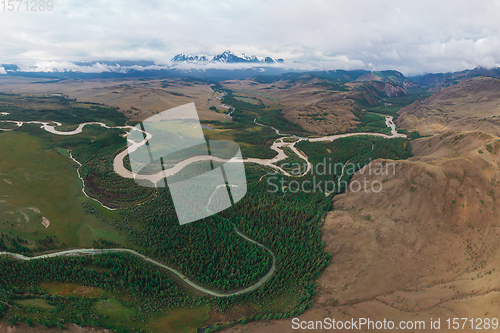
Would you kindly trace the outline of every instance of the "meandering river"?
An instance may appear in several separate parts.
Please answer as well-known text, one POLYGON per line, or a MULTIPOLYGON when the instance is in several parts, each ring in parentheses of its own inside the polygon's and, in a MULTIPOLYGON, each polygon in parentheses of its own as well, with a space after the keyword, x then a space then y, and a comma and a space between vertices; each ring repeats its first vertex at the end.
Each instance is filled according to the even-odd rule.
MULTIPOLYGON (((270 148, 278 154, 272 159, 247 158, 240 160, 234 158, 228 161, 211 156, 195 156, 181 162, 173 167, 152 175, 138 175, 126 169, 123 163, 125 157, 145 144, 152 136, 151 134, 131 126, 120 126, 110 127, 100 122, 89 122, 80 124, 74 131, 59 131, 55 128, 63 124, 56 122, 45 122, 33 121, 27 122, 0 120, 0 122, 8 122, 13 123, 20 127, 26 124, 40 124, 42 129, 53 134, 67 136, 81 133, 86 125, 98 125, 105 128, 116 128, 130 130, 125 136, 129 144, 128 148, 116 155, 113 161, 113 168, 116 173, 125 178, 146 179, 155 184, 160 180, 175 174, 188 165, 199 161, 210 160, 221 162, 236 162, 255 163, 271 167, 288 176, 302 177, 309 172, 312 166, 306 155, 295 147, 296 143, 302 141, 317 142, 330 141, 352 136, 369 135, 389 139, 401 137, 406 137, 406 135, 397 133, 392 117, 386 115, 386 124, 391 130, 391 135, 376 133, 351 133, 313 138, 298 137, 294 135, 284 134, 274 127, 258 123, 254 120, 255 125, 269 127, 282 137, 275 140, 270 148), (289 148, 308 164, 306 170, 302 175, 291 175, 276 164, 287 158, 283 148, 289 148), (133 131, 139 131, 143 133, 145 138, 139 142, 134 142, 126 137, 133 131), (295 142, 284 142, 285 137, 295 138, 295 142)), ((227 297, 250 292, 259 288, 273 275, 276 269, 276 258, 273 252, 263 245, 249 238, 234 226, 234 231, 242 238, 266 250, 272 257, 272 266, 267 274, 254 284, 243 289, 227 293, 210 290, 193 282, 180 272, 173 268, 133 250, 120 248, 104 249, 83 249, 65 250, 32 257, 27 257, 19 254, 7 252, 0 252, 0 255, 7 255, 20 260, 32 260, 75 255, 93 255, 111 252, 128 253, 136 256, 161 268, 166 269, 181 279, 193 288, 209 295, 220 297, 227 297)), ((71 158, 80 166, 82 165, 70 154, 71 158)), ((110 209, 94 198, 91 198, 99 202, 103 207, 110 209)), ((7 132, 12 129, 0 129, 7 132)), ((78 176, 83 181, 78 170, 78 176)), ((88 197, 83 187, 82 191, 88 197)))

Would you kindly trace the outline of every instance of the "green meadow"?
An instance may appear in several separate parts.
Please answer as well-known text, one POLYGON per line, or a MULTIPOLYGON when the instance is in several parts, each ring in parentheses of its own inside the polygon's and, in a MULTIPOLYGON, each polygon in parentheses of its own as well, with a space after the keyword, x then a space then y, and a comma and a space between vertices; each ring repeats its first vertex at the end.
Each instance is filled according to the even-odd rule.
POLYGON ((18 300, 14 301, 14 303, 22 306, 28 308, 42 309, 46 309, 51 310, 55 308, 54 306, 47 304, 46 300, 40 299, 20 299, 22 300, 18 300))
POLYGON ((158 332, 173 332, 186 333, 197 332, 197 329, 201 327, 204 323, 204 322, 210 318, 209 309, 205 307, 184 309, 183 308, 170 310, 167 313, 158 315, 149 321, 148 326, 154 329, 158 332))
POLYGON ((253 124, 249 124, 246 126, 242 126, 239 124, 210 123, 210 126, 215 130, 212 131, 204 129, 203 133, 207 139, 214 140, 228 140, 237 142, 240 146, 243 158, 272 158, 277 154, 270 147, 272 143, 278 136, 275 131, 267 127, 260 126, 253 124))
POLYGON ((87 203, 97 208, 98 204, 86 197, 82 192, 82 184, 77 175, 77 164, 67 157, 67 152, 63 149, 53 149, 46 147, 40 139, 19 131, 0 133, 0 203, 0 232, 12 236, 28 240, 27 247, 36 251, 40 246, 40 239, 55 238, 51 242, 51 248, 82 247, 92 247, 94 242, 102 239, 125 245, 128 241, 124 232, 121 236, 113 226, 90 214, 86 213, 82 204, 87 203))
POLYGON ((252 104, 253 104, 257 105, 261 103, 261 101, 254 98, 243 96, 235 96, 234 98, 238 100, 252 104))

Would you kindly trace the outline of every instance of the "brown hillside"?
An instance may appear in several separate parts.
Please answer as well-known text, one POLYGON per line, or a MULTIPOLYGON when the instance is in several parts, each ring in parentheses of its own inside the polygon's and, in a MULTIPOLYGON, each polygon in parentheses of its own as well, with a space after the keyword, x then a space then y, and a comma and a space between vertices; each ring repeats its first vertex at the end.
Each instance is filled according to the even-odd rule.
POLYGON ((500 135, 500 80, 495 78, 485 77, 477 77, 470 80, 464 81, 456 85, 443 89, 421 102, 416 102, 402 109, 397 113, 401 116, 396 121, 399 126, 403 128, 418 130, 422 135, 426 135, 440 133, 446 131, 466 130, 467 131, 476 130, 495 135, 500 135))
MULTIPOLYGON (((371 182, 380 181, 384 186, 380 193, 350 192, 334 197, 334 211, 328 214, 323 230, 325 250, 332 253, 330 264, 318 280, 318 292, 312 308, 299 316, 300 320, 322 320, 326 317, 345 320, 367 316, 373 320, 424 320, 428 323, 431 318, 441 318, 442 326, 447 318, 460 317, 494 317, 500 312, 500 211, 497 203, 500 193, 500 139, 483 133, 475 132, 466 134, 454 134, 444 137, 422 138, 413 143, 415 157, 405 161, 395 161, 395 172, 379 175, 358 172, 353 179, 361 182, 365 178, 371 182)), ((246 332, 303 332, 292 328, 290 319, 258 323, 245 326, 246 332)), ((243 332, 243 327, 239 326, 230 331, 243 332)), ((431 332, 429 326, 421 332, 431 332)))
POLYGON ((382 96, 403 96, 408 94, 407 89, 401 84, 394 82, 370 81, 350 82, 343 85, 339 83, 340 89, 327 80, 311 79, 307 74, 294 81, 280 81, 272 83, 257 83, 251 79, 226 81, 222 85, 234 91, 236 96, 251 98, 263 103, 268 107, 281 109, 284 118, 299 125, 309 132, 324 135, 334 133, 342 133, 356 130, 359 124, 359 117, 362 112, 361 108, 356 104, 355 100, 361 100, 371 105, 376 105, 378 99, 382 96))

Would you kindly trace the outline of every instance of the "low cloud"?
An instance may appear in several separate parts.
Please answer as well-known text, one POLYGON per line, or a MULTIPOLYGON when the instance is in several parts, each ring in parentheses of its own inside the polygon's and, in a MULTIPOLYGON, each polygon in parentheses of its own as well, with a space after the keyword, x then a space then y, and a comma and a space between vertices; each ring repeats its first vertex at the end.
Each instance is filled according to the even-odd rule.
POLYGON ((113 65, 96 62, 97 63, 90 63, 87 65, 82 65, 64 61, 41 61, 32 66, 21 67, 21 70, 28 72, 69 72, 92 73, 103 73, 107 72, 122 73, 126 73, 131 70, 143 71, 146 70, 156 70, 168 68, 169 67, 155 65, 145 66, 139 66, 135 65, 131 66, 121 66, 118 64, 113 65))
MULTIPOLYGON (((60 72, 101 73, 109 72, 118 73, 126 73, 132 70, 136 71, 159 70, 169 70, 173 69, 186 71, 195 70, 201 71, 217 69, 230 70, 240 70, 256 68, 264 72, 268 69, 280 69, 284 71, 303 71, 326 70, 342 69, 346 70, 359 69, 370 69, 370 66, 359 60, 353 60, 344 55, 324 56, 321 60, 310 61, 306 63, 302 62, 266 63, 227 63, 210 61, 204 62, 175 62, 169 61, 164 65, 153 65, 143 66, 139 65, 121 66, 110 61, 96 61, 82 64, 65 61, 38 61, 33 65, 21 66, 20 70, 26 72, 60 72)), ((6 74, 4 69, 0 66, 0 74, 6 74)))
POLYGON ((93 64, 89 66, 80 66, 75 64, 71 62, 67 62, 49 61, 41 61, 36 63, 33 67, 29 67, 24 70, 26 71, 39 72, 71 72, 69 71, 88 73, 95 73, 110 72, 116 69, 109 65, 93 64))
POLYGON ((458 40, 454 39, 441 43, 437 42, 419 46, 418 51, 421 60, 419 65, 424 69, 425 68, 431 71, 435 71, 445 67, 450 71, 457 71, 466 68, 472 68, 478 66, 489 68, 500 66, 500 41, 498 37, 491 37, 481 38, 476 40, 463 38, 458 40))

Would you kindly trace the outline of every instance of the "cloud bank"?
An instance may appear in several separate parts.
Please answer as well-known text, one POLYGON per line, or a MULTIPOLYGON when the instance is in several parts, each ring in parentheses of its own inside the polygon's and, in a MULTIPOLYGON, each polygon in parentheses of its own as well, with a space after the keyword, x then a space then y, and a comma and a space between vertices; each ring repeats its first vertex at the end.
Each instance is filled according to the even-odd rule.
MULTIPOLYGON (((479 66, 494 67, 500 65, 500 26, 497 21, 500 14, 500 0, 463 1, 455 0, 406 2, 389 0, 373 1, 366 0, 338 1, 258 0, 243 2, 215 0, 153 0, 146 2, 119 0, 100 1, 94 0, 83 1, 54 1, 54 10, 39 12, 3 12, 0 24, 0 63, 15 63, 25 68, 57 68, 56 63, 65 63, 68 69, 70 62, 100 60, 153 60, 158 65, 168 65, 174 54, 183 53, 214 55, 228 49, 236 52, 284 59, 290 63, 299 62, 323 69, 350 69, 359 68, 373 70, 396 69, 408 74, 455 71, 479 66)), ((112 70, 98 66, 87 70, 112 70)))

